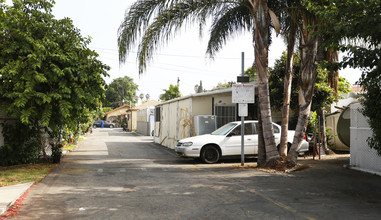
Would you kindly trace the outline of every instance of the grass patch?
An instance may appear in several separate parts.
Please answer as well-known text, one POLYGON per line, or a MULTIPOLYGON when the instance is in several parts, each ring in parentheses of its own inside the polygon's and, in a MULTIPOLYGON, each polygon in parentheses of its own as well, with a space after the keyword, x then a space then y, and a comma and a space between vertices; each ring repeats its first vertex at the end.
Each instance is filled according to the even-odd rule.
MULTIPOLYGON (((77 145, 78 144, 72 143, 67 142, 69 141, 65 141, 63 144, 62 152, 63 151, 72 151, 77 145)), ((79 136, 77 143, 78 143, 84 139, 82 136, 80 138, 79 136)))
POLYGON ((64 144, 63 149, 62 147, 62 151, 72 151, 76 145, 74 144, 64 144))
POLYGON ((19 184, 31 182, 37 182, 44 178, 48 173, 56 164, 41 163, 39 164, 30 164, 18 165, 6 167, 0 167, 0 187, 2 186, 6 186, 19 184))

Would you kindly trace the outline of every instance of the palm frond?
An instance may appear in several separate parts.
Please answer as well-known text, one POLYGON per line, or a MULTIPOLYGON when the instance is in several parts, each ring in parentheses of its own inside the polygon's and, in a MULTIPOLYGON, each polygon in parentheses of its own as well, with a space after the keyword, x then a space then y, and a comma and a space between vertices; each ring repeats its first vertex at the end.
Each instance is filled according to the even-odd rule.
POLYGON ((227 1, 223 0, 200 0, 196 1, 192 0, 185 0, 181 1, 175 2, 165 9, 160 11, 153 20, 145 31, 138 48, 138 52, 139 72, 142 73, 145 69, 147 64, 152 58, 153 53, 157 50, 159 46, 169 41, 175 34, 178 31, 186 24, 190 24, 198 22, 200 26, 206 25, 205 24, 207 17, 211 16, 227 1))
POLYGON ((251 31, 254 27, 252 13, 247 5, 241 4, 237 5, 229 5, 222 8, 214 19, 211 27, 210 36, 207 49, 207 53, 212 59, 215 55, 232 35, 233 34, 237 34, 246 30, 251 31))
POLYGON ((166 0, 139 0, 132 5, 126 12, 125 17, 118 30, 118 41, 119 55, 119 59, 122 64, 125 60, 131 47, 136 43, 138 36, 142 33, 149 24, 151 17, 157 12, 163 9, 170 1, 166 0))

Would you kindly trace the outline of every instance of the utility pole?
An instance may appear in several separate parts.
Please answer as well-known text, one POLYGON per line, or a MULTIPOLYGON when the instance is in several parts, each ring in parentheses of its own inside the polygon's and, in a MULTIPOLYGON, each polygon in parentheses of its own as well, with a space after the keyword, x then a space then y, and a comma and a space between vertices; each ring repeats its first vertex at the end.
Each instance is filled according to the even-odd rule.
MULTIPOLYGON (((245 157, 244 154, 244 116, 241 116, 241 166, 244 166, 245 157)), ((243 78, 244 74, 244 53, 243 51, 241 55, 242 63, 241 75, 243 78)))

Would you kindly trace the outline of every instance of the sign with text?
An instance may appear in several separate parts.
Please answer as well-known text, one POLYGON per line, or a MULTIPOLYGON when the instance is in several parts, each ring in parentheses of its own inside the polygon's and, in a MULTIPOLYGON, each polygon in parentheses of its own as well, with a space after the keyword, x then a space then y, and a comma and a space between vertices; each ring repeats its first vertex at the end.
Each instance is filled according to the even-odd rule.
POLYGON ((233 84, 232 87, 232 103, 253 103, 255 102, 254 97, 255 97, 254 92, 254 84, 233 84))
POLYGON ((239 104, 238 105, 238 116, 241 117, 247 117, 248 115, 248 106, 247 102, 246 104, 241 103, 239 104))

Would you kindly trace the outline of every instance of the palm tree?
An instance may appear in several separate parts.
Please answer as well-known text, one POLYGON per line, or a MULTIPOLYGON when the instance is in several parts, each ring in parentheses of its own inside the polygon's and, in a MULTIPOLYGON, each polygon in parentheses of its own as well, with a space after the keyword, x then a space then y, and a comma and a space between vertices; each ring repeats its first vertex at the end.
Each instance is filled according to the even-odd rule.
MULTIPOLYGON (((299 44, 303 54, 302 59, 310 59, 303 62, 301 84, 300 114, 298 119, 299 125, 294 142, 300 143, 301 137, 304 136, 304 131, 307 123, 306 119, 310 111, 310 107, 306 107, 310 99, 311 94, 313 94, 313 85, 315 81, 316 73, 315 61, 319 62, 326 61, 330 63, 334 63, 338 61, 338 55, 336 51, 325 48, 324 42, 327 36, 321 35, 317 38, 312 36, 314 29, 309 30, 306 28, 311 28, 319 22, 319 24, 326 22, 319 19, 313 14, 309 13, 301 4, 300 0, 288 0, 285 8, 287 12, 286 18, 282 19, 285 27, 289 27, 287 30, 287 38, 288 52, 286 73, 284 85, 284 100, 282 112, 282 124, 280 153, 282 156, 287 155, 287 141, 287 130, 289 110, 288 85, 288 79, 292 80, 292 65, 293 49, 297 35, 300 35, 300 40, 299 44)), ((329 70, 329 80, 330 86, 334 89, 336 98, 337 98, 338 88, 338 71, 329 70)), ((297 152, 294 150, 299 148, 297 144, 293 144, 293 156, 289 156, 288 160, 293 162, 291 164, 295 164, 297 152)), ((321 130, 325 132, 324 111, 322 108, 318 113, 322 119, 321 125, 321 130)), ((323 132, 323 139, 322 143, 327 153, 328 151, 325 133, 323 132)))
POLYGON ((294 50, 297 38, 298 30, 299 13, 298 6, 299 0, 287 0, 283 8, 285 12, 282 20, 284 28, 284 36, 287 43, 287 54, 286 69, 284 81, 283 104, 282 109, 281 132, 281 139, 279 148, 279 152, 281 156, 287 156, 288 142, 287 144, 288 136, 288 126, 290 110, 291 92, 291 88, 294 71, 293 66, 294 62, 295 54, 294 50))
MULTIPOLYGON (((319 38, 318 46, 317 59, 317 63, 322 63, 326 62, 330 64, 334 64, 338 62, 339 58, 338 51, 332 48, 327 48, 326 42, 325 41, 329 38, 325 35, 321 35, 319 38)), ((324 149, 325 153, 328 154, 329 150, 327 144, 327 139, 325 131, 326 130, 325 125, 325 110, 326 109, 322 108, 317 111, 317 115, 320 117, 319 131, 321 131, 321 141, 322 149, 324 149)), ((328 69, 328 81, 331 88, 333 89, 335 98, 338 99, 338 90, 339 72, 338 70, 328 69)), ((320 21, 325 23, 328 21, 320 21)))
POLYGON ((126 13, 125 17, 118 31, 118 38, 119 56, 120 62, 125 62, 128 53, 135 44, 139 41, 138 52, 139 72, 142 73, 153 56, 155 50, 162 44, 169 41, 175 32, 180 30, 184 24, 198 22, 200 29, 200 34, 205 26, 207 18, 212 18, 211 35, 208 43, 207 52, 212 59, 226 42, 228 38, 240 31, 252 31, 253 36, 255 59, 258 75, 258 86, 260 113, 261 115, 264 141, 266 149, 266 162, 279 159, 279 154, 276 148, 274 139, 269 98, 268 75, 268 56, 270 17, 274 27, 279 33, 279 23, 274 13, 268 7, 267 0, 238 0, 234 1, 228 0, 137 0, 129 9, 126 13), (137 39, 141 35, 140 41, 137 39))
POLYGON ((317 73, 315 64, 316 60, 318 39, 313 35, 313 31, 312 27, 316 25, 318 20, 316 15, 312 14, 303 8, 301 11, 300 34, 301 34, 300 39, 301 67, 300 85, 299 98, 299 111, 298 120, 292 145, 288 155, 287 156, 287 161, 291 166, 295 166, 296 164, 298 154, 297 151, 300 147, 301 142, 304 137, 310 111, 311 107, 312 100, 314 88, 314 84, 316 77, 316 73, 317 73))

